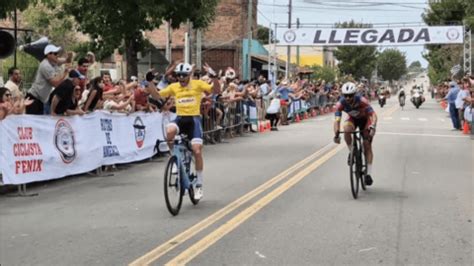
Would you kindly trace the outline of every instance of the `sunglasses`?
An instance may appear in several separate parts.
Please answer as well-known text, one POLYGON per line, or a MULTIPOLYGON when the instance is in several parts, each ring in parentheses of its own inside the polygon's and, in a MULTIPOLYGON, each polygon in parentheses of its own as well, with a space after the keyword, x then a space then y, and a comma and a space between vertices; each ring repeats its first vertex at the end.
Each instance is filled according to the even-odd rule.
POLYGON ((12 95, 8 93, 9 94, 5 94, 6 97, 11 97, 12 95))
POLYGON ((349 99, 354 98, 355 95, 353 94, 349 94, 344 96, 346 98, 351 98, 349 99))
POLYGON ((52 52, 48 54, 52 54, 56 56, 59 54, 56 52, 52 52))
POLYGON ((190 75, 186 74, 177 74, 177 77, 180 78, 186 78, 190 75))

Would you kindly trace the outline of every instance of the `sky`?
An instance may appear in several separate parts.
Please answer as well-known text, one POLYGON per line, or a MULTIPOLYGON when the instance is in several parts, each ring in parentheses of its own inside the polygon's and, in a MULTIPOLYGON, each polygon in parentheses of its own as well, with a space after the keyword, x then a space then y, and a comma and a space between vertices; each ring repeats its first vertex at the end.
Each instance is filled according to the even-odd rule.
MULTIPOLYGON (((292 22, 296 24, 296 18, 299 18, 301 24, 336 24, 334 23, 353 20, 356 22, 367 24, 379 24, 378 27, 386 27, 391 23, 406 23, 419 26, 425 25, 421 16, 428 7, 427 0, 331 0, 293 0, 292 22)), ((257 20, 259 25, 269 26, 271 22, 280 24, 288 23, 288 8, 289 0, 258 0, 257 20)), ((427 67, 427 61, 421 56, 424 50, 424 46, 411 46, 407 47, 384 47, 387 48, 396 48, 405 53, 408 65, 415 61, 420 61, 423 67, 427 67)))

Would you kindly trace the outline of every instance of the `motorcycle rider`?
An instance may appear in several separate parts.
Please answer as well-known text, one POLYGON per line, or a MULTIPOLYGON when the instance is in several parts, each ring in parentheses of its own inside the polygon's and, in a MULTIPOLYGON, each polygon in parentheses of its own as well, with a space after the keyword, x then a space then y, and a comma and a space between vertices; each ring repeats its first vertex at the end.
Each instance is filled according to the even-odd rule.
POLYGON ((384 87, 381 87, 379 92, 378 95, 378 99, 380 107, 383 108, 384 104, 385 106, 386 100, 386 95, 384 87))
POLYGON ((415 100, 419 97, 421 100, 420 104, 418 105, 422 106, 421 105, 425 100, 424 96, 423 95, 420 87, 418 86, 414 86, 413 90, 412 88, 412 93, 411 102, 416 106, 415 100))
POLYGON ((400 105, 401 106, 403 107, 405 104, 405 100, 406 96, 405 91, 403 87, 401 87, 399 91, 398 98, 400 105))

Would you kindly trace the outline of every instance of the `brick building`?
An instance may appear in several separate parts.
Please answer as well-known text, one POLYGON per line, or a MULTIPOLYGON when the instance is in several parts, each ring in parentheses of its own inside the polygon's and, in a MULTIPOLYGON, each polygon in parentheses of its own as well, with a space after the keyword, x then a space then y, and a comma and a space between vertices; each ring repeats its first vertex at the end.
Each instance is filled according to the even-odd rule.
MULTIPOLYGON (((203 30, 201 36, 202 43, 201 54, 201 63, 208 63, 211 67, 217 71, 221 69, 224 70, 229 66, 233 67, 242 77, 243 54, 242 44, 244 39, 248 37, 248 0, 221 0, 216 9, 216 16, 214 20, 207 29, 203 30)), ((197 51, 198 36, 197 31, 192 29, 188 25, 184 24, 178 29, 172 29, 171 45, 172 49, 171 60, 178 60, 184 59, 185 33, 190 31, 191 45, 191 63, 198 62, 199 53, 197 51)), ((162 25, 159 29, 153 31, 146 34, 151 43, 159 50, 164 53, 166 46, 166 25, 162 25)), ((253 36, 256 37, 257 21, 257 0, 253 0, 252 22, 253 36)))

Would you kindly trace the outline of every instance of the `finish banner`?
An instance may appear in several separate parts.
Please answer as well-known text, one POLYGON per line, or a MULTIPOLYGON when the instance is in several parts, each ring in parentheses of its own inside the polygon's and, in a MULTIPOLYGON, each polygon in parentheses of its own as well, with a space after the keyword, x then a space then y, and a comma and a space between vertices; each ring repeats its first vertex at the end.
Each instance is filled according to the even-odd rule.
POLYGON ((96 169, 100 166, 137 161, 152 157, 157 139, 163 140, 163 115, 159 113, 134 113, 129 115, 97 111, 88 115, 67 117, 52 116, 12 115, 0 122, 0 167, 4 184, 24 184, 39 181, 59 178, 71 175, 83 173, 96 169))
POLYGON ((462 44, 464 39, 463 26, 427 26, 425 27, 368 28, 335 28, 313 29, 309 28, 289 29, 285 29, 281 28, 277 29, 277 45, 284 46, 289 45, 312 46, 397 46, 416 45, 439 44, 462 44))

